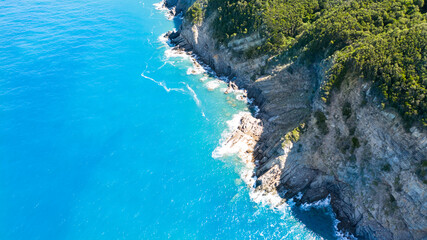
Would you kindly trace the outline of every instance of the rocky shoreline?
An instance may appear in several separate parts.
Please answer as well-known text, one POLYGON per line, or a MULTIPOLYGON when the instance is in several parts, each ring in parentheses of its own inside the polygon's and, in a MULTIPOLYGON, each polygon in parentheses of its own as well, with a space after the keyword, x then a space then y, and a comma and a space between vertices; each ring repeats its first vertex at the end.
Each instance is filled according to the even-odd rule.
MULTIPOLYGON (((280 184, 280 171, 277 166, 271 167, 262 164, 268 155, 263 152, 264 147, 260 142, 264 129, 263 122, 271 122, 271 119, 264 119, 266 115, 256 116, 248 112, 246 112, 235 116, 239 124, 231 128, 230 132, 217 151, 236 154, 242 162, 246 164, 247 170, 242 174, 242 178, 249 187, 253 188, 259 201, 265 202, 272 207, 279 207, 287 201, 286 199, 290 199, 294 205, 306 204, 321 202, 327 200, 330 204, 330 196, 323 194, 313 197, 309 200, 301 201, 302 195, 298 197, 301 192, 292 193, 280 184), (268 174, 260 174, 265 168, 268 168, 268 174)), ((184 52, 192 56, 193 64, 201 65, 206 65, 210 68, 215 67, 203 61, 198 54, 194 53, 192 48, 179 32, 173 31, 169 31, 165 35, 173 46, 173 51, 184 52)), ((245 97, 252 96, 256 96, 255 89, 241 81, 237 81, 234 75, 231 74, 226 77, 228 86, 224 93, 226 94, 238 90, 245 92, 245 97), (250 87, 249 94, 244 87, 250 87), (230 80, 230 75, 234 79, 230 80)), ((345 239, 352 239, 355 237, 349 234, 337 230, 337 234, 345 239)), ((255 98, 252 98, 252 101, 263 103, 255 98)), ((171 14, 176 14, 175 9, 171 9, 171 14)), ((253 102, 251 107, 259 108, 253 102)), ((217 155, 222 156, 222 154, 218 154, 214 151, 213 156, 217 155)), ((288 151, 293 146, 287 146, 288 151)), ((344 227, 342 230, 347 231, 344 227)), ((268 124, 270 128, 272 124, 268 124)))
MULTIPOLYGON (((242 113, 235 115, 233 120, 230 121, 239 123, 230 127, 229 133, 220 146, 214 151, 213 156, 222 156, 221 152, 236 154, 239 158, 243 162, 255 173, 256 162, 254 161, 253 156, 256 146, 263 132, 263 127, 262 120, 256 117, 252 114, 248 112, 242 112, 242 113)), ((205 65, 210 68, 212 67, 205 62, 201 61, 199 57, 192 52, 190 47, 186 44, 187 42, 180 37, 179 33, 170 31, 165 34, 165 35, 173 46, 173 50, 179 52, 184 52, 192 56, 193 64, 200 66, 205 65)), ((248 98, 247 90, 237 85, 235 81, 231 80, 228 76, 222 79, 227 82, 227 87, 223 94, 227 94, 240 91, 242 94, 240 101, 248 98)), ((245 178, 249 185, 249 179, 254 177, 254 174, 251 174, 245 178)), ((252 105, 252 108, 258 108, 249 99, 248 103, 252 105)), ((175 15, 175 8, 170 13, 175 15)))
MULTIPOLYGON (((427 186, 417 173, 424 165, 427 158, 427 136, 425 128, 413 127, 408 131, 404 129, 401 118, 391 109, 380 109, 379 102, 371 92, 371 86, 357 76, 347 76, 339 93, 335 95, 329 105, 325 105, 320 99, 320 86, 325 79, 325 73, 331 62, 322 62, 307 66, 297 62, 286 65, 266 68, 266 56, 249 60, 234 56, 233 49, 247 49, 260 40, 258 35, 234 40, 226 46, 219 46, 212 37, 210 26, 212 19, 208 17, 200 23, 195 25, 184 20, 177 32, 169 32, 167 36, 176 49, 196 54, 201 62, 208 65, 218 74, 227 76, 231 79, 229 88, 244 88, 260 110, 256 118, 248 114, 240 116, 240 124, 226 140, 224 147, 238 149, 237 153, 242 160, 254 167, 255 190, 262 194, 277 194, 284 200, 293 198, 300 203, 308 203, 315 202, 330 196, 331 204, 336 216, 340 220, 339 229, 350 232, 360 239, 427 239, 427 186)), ((164 5, 171 9, 171 13, 178 14, 192 5, 192 0, 167 0, 164 5)))

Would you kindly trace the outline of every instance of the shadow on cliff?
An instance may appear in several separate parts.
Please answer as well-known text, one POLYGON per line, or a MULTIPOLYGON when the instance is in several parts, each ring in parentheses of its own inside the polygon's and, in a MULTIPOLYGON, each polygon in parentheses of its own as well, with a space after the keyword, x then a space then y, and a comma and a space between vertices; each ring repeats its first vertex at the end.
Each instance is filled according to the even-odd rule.
MULTIPOLYGON (((316 185, 316 181, 321 174, 316 170, 311 169, 302 162, 304 151, 309 152, 308 148, 315 147, 316 143, 303 143, 296 141, 287 147, 281 146, 288 132, 294 132, 303 123, 307 123, 311 115, 314 95, 318 86, 316 72, 312 69, 308 69, 298 63, 294 63, 276 73, 272 77, 252 84, 248 91, 249 97, 255 99, 254 103, 260 108, 259 118, 263 121, 263 130, 254 149, 253 158, 258 163, 256 170, 257 181, 256 186, 267 191, 277 191, 284 200, 294 198, 299 193, 303 193, 295 206, 291 208, 291 215, 316 234, 326 239, 335 239, 335 220, 331 206, 325 207, 301 207, 301 201, 310 203, 327 198, 329 191, 324 183, 316 185)), ((297 136, 304 133, 299 131, 297 136)))
MULTIPOLYGON (((285 77, 279 78, 275 78, 270 81, 263 81, 258 84, 253 84, 247 85, 245 81, 240 82, 236 81, 238 86, 247 88, 249 97, 255 99, 255 105, 260 107, 262 113, 257 117, 263 120, 264 129, 254 149, 253 155, 254 159, 259 160, 260 164, 257 169, 257 177, 261 177, 265 173, 269 171, 273 166, 279 164, 273 159, 281 154, 277 152, 282 141, 282 137, 307 119, 311 113, 311 104, 313 96, 312 91, 316 86, 311 70, 303 69, 299 66, 292 65, 282 71, 285 77)), ((334 222, 335 220, 332 216, 331 208, 309 208, 307 211, 300 207, 298 202, 297 206, 291 208, 291 215, 300 222, 317 235, 325 239, 336 239, 335 234, 334 222)), ((292 164, 288 165, 288 160, 286 164, 279 174, 280 184, 275 186, 277 191, 282 198, 289 199, 307 187, 317 175, 316 171, 306 168, 293 168, 292 164), (282 181, 282 179, 289 179, 286 181, 282 181), (284 193, 286 188, 287 194, 284 193)), ((325 192, 321 191, 317 194, 314 190, 310 199, 304 199, 308 202, 312 202, 326 197, 325 192)), ((290 155, 300 155, 301 150, 298 143, 294 145, 297 146, 290 149, 290 155)), ((181 28, 182 19, 178 17, 174 17, 174 24, 177 29, 181 28)), ((178 37, 179 33, 173 33, 168 37, 173 40, 178 37)), ((172 41, 172 43, 182 47, 177 41, 172 41)), ((296 160, 292 163, 298 165, 296 160)), ((211 66, 215 71, 214 66, 211 66)))
MULTIPOLYGON (((280 183, 274 185, 274 189, 278 192, 280 197, 287 200, 290 205, 295 199, 296 203, 290 208, 290 215, 303 224, 311 231, 317 235, 325 239, 336 239, 335 219, 331 206, 311 206, 302 203, 305 202, 314 202, 324 199, 327 195, 327 190, 322 188, 316 189, 310 189, 309 185, 313 182, 317 175, 316 171, 298 165, 297 161, 302 151, 300 144, 296 143, 288 152, 290 158, 289 163, 286 161, 278 176, 280 183), (297 196, 299 192, 304 192, 301 200, 297 200, 297 196), (289 202, 290 198, 293 201, 289 202)), ((276 176, 270 176, 269 171, 279 165, 276 159, 280 154, 277 151, 278 146, 274 146, 276 142, 281 142, 281 137, 291 130, 278 129, 267 124, 255 149, 254 154, 254 159, 258 160, 259 164, 256 170, 256 175, 258 179, 256 186, 260 188, 262 184, 271 185, 268 180, 276 176), (271 138, 272 135, 276 137, 271 138)))

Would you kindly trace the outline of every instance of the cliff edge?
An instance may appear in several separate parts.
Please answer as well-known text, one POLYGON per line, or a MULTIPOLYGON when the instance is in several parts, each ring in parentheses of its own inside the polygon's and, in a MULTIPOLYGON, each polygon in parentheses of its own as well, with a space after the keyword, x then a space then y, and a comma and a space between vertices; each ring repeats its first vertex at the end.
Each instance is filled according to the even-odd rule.
MULTIPOLYGON (((372 84, 359 75, 349 72, 344 75, 340 88, 331 96, 328 104, 321 100, 321 86, 326 81, 326 72, 330 69, 333 58, 307 64, 295 60, 284 64, 268 64, 268 55, 263 55, 253 58, 247 58, 235 53, 255 47, 263 41, 257 33, 241 38, 234 38, 225 45, 218 42, 213 36, 212 26, 215 15, 213 14, 196 23, 184 19, 177 32, 169 32, 168 37, 176 47, 197 54, 203 62, 212 67, 218 74, 229 76, 239 87, 247 89, 249 98, 253 98, 260 111, 256 119, 250 116, 244 116, 241 127, 228 140, 232 144, 246 134, 254 141, 246 152, 250 154, 249 160, 255 164, 256 190, 268 193, 274 192, 287 200, 302 192, 301 202, 314 202, 330 195, 332 208, 340 221, 339 228, 350 232, 360 239, 427 239, 427 180, 425 174, 427 166, 427 134, 425 126, 417 125, 408 128, 399 114, 392 107, 383 107, 372 84)), ((170 8, 174 8, 174 14, 185 11, 194 3, 190 0, 167 0, 165 5, 170 8)))

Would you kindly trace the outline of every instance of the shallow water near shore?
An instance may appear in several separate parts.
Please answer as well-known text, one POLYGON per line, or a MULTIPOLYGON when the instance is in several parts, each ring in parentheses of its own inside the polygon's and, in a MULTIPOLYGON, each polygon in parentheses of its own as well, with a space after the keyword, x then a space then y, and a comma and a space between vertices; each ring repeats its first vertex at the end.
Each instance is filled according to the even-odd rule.
POLYGON ((212 158, 212 152, 218 147, 229 120, 240 111, 249 111, 246 103, 237 99, 237 94, 223 94, 226 84, 194 66, 189 57, 178 56, 159 36, 177 26, 152 5, 158 1, 116 0, 96 0, 92 1, 72 0, 57 1, 51 0, 23 1, 7 0, 0 3, 0 229, 3 239, 274 239, 336 239, 334 224, 329 208, 291 208, 287 206, 274 210, 251 199, 250 190, 239 175, 244 167, 236 157, 212 158))

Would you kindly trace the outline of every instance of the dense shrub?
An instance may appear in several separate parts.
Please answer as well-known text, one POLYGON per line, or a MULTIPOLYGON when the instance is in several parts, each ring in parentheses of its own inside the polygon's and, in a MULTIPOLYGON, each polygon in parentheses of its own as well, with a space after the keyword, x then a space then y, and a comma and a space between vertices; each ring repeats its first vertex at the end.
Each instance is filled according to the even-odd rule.
POLYGON ((388 164, 386 164, 380 169, 385 172, 390 172, 391 170, 391 165, 387 163, 388 164))
POLYGON ((347 102, 343 105, 342 110, 342 115, 346 118, 344 119, 348 119, 351 116, 352 112, 351 104, 348 102, 347 102))
POLYGON ((327 134, 329 131, 326 121, 327 118, 326 117, 323 112, 319 111, 316 111, 314 115, 316 119, 316 123, 318 127, 322 134, 327 134))
POLYGON ((423 23, 404 30, 396 29, 390 32, 368 37, 356 45, 345 49, 339 55, 337 63, 331 70, 332 79, 343 74, 343 67, 350 62, 356 63, 361 73, 364 78, 371 81, 378 87, 382 94, 389 104, 399 110, 406 121, 410 122, 417 120, 426 125, 427 119, 427 23, 423 23))
POLYGON ((424 0, 197 0, 187 13, 194 23, 206 16, 214 16, 214 36, 220 43, 225 44, 235 37, 241 37, 256 33, 263 38, 263 43, 246 50, 242 56, 250 58, 265 54, 273 56, 287 56, 279 59, 293 59, 298 58, 308 63, 319 61, 333 55, 335 60, 329 72, 329 79, 322 87, 322 99, 328 101, 331 92, 338 88, 348 73, 358 73, 364 78, 372 82, 382 95, 385 103, 396 108, 409 123, 418 121, 427 126, 427 22, 426 17, 427 5, 424 0))
POLYGON ((284 140, 283 143, 285 145, 290 143, 291 142, 295 143, 295 142, 299 141, 301 135, 306 129, 306 125, 304 122, 297 127, 291 131, 286 134, 283 140, 284 140))
POLYGON ((195 2, 188 10, 186 14, 186 18, 192 22, 193 24, 197 24, 201 22, 203 18, 204 12, 203 8, 202 7, 202 3, 198 2, 195 2))
POLYGON ((360 147, 360 143, 357 137, 352 137, 352 147, 355 148, 359 148, 360 147))

